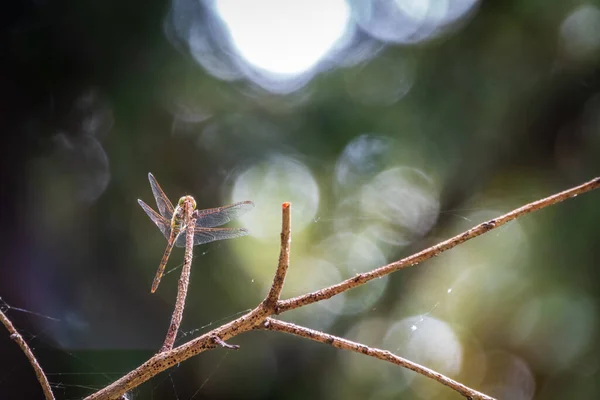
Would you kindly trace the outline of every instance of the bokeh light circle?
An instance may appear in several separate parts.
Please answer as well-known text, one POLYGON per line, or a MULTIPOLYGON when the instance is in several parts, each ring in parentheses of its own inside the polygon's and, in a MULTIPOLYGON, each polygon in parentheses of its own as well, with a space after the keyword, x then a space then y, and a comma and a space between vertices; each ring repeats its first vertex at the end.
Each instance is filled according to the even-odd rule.
MULTIPOLYGON (((283 298, 288 298, 308 293, 329 286, 336 284, 343 280, 344 278, 336 265, 324 259, 312 257, 304 257, 299 260, 294 261, 293 268, 289 268, 282 295, 283 298)), ((286 317, 297 323, 305 324, 310 324, 311 328, 324 330, 330 327, 331 325, 343 311, 345 304, 346 294, 344 293, 309 306, 300 308, 286 313, 286 317)), ((268 285, 272 284, 269 280, 268 285)), ((267 286, 264 290, 268 290, 267 286)))
POLYGON ((273 154, 263 161, 249 166, 235 177, 232 193, 233 201, 253 200, 257 208, 252 213, 248 213, 240 218, 246 226, 252 226, 251 235, 262 240, 270 240, 279 236, 281 225, 281 203, 286 202, 291 202, 295 234, 299 233, 309 224, 313 221, 318 209, 320 197, 320 192, 313 174, 301 161, 296 158, 280 154, 273 154))
POLYGON ((439 196, 433 180, 421 170, 410 167, 395 167, 387 170, 379 174, 368 184, 361 189, 361 207, 363 215, 377 219, 386 224, 394 230, 393 235, 386 231, 386 235, 381 235, 378 239, 387 241, 394 244, 405 244, 423 235, 430 230, 436 221, 440 210, 439 196))
POLYGON ((475 0, 382 0, 359 0, 352 2, 354 16, 360 27, 374 37, 386 42, 406 44, 421 42, 436 37, 453 25, 467 17, 479 2, 475 0))
MULTIPOLYGON (((322 241, 317 248, 317 252, 325 259, 336 265, 345 280, 360 273, 369 271, 385 264, 386 259, 377 245, 365 237, 346 232, 334 235, 322 241)), ((344 293, 345 303, 342 312, 346 314, 355 314, 370 308, 383 294, 387 285, 389 277, 384 276, 352 290, 344 293)))
POLYGON ((463 360, 463 348, 458 338, 449 324, 433 317, 420 315, 405 318, 391 326, 384 337, 383 344, 384 348, 420 364, 424 365, 446 375, 455 376, 460 372, 463 360))
POLYGON ((590 5, 582 5, 574 10, 564 20, 560 28, 560 40, 563 48, 567 56, 574 61, 584 61, 594 57, 597 59, 600 48, 600 8, 590 5))
POLYGON ((499 399, 524 400, 530 400, 534 398, 536 384, 534 376, 530 366, 521 358, 505 351, 495 350, 486 354, 488 369, 482 389, 485 393, 499 399))
POLYGON ((516 311, 511 326, 512 332, 511 336, 513 344, 523 347, 535 362, 537 369, 552 373, 572 368, 588 347, 597 333, 597 310, 594 306, 593 301, 584 295, 576 295, 563 292, 541 296, 537 296, 524 304, 516 311))

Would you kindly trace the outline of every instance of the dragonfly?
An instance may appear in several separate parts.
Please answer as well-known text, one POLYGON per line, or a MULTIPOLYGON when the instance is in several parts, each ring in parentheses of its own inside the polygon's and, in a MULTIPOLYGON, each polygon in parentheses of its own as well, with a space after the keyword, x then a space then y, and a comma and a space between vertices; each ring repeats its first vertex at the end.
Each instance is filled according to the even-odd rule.
POLYGON ((139 198, 138 203, 167 239, 167 245, 153 282, 151 292, 155 292, 161 280, 169 257, 174 246, 181 247, 186 247, 186 228, 185 217, 190 206, 196 221, 194 232, 193 245, 199 245, 219 240, 235 238, 247 235, 248 231, 242 228, 214 228, 231 221, 254 207, 253 202, 249 201, 240 202, 225 206, 210 209, 196 210, 196 200, 191 196, 184 196, 179 199, 176 208, 169 200, 153 175, 149 172, 148 177, 160 215, 139 198))

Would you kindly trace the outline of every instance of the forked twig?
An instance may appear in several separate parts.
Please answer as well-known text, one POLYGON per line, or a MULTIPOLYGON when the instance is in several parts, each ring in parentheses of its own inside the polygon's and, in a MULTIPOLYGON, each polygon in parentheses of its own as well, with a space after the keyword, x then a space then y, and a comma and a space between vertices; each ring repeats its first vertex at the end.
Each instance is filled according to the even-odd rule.
POLYGON ((268 307, 274 310, 280 297, 289 265, 291 237, 291 203, 286 202, 282 204, 282 225, 280 251, 278 266, 274 277, 272 285, 266 298, 264 301, 267 306, 268 307))
POLYGON ((319 342, 327 344, 340 349, 349 350, 395 364, 416 372, 443 384, 453 389, 462 395, 469 399, 486 400, 494 400, 493 398, 480 392, 474 390, 460 383, 437 372, 413 362, 398 356, 388 351, 370 347, 365 345, 332 335, 293 324, 270 318, 267 318, 261 328, 267 330, 282 332, 302 337, 319 342))
POLYGON ((117 399, 123 394, 161 372, 179 363, 178 359, 184 360, 207 350, 215 348, 217 346, 236 349, 240 346, 228 345, 225 341, 244 332, 250 331, 264 322, 267 317, 273 313, 277 305, 277 300, 283 286, 289 263, 289 257, 291 237, 291 226, 290 203, 283 203, 282 208, 282 226, 280 256, 277 270, 273 285, 276 289, 271 288, 266 298, 256 308, 237 319, 217 328, 170 351, 160 352, 140 366, 112 384, 87 397, 86 400, 103 399, 117 399), (271 304, 271 298, 276 298, 275 304, 271 304))
POLYGON ((0 308, 0 319, 10 334, 10 338, 16 342, 24 353, 34 370, 37 378, 42 388, 46 400, 55 400, 49 383, 46 376, 30 348, 22 337, 14 327, 12 323, 0 308))
POLYGON ((171 350, 174 344, 182 320, 190 277, 193 257, 194 231, 196 223, 196 214, 191 207, 185 207, 184 221, 186 225, 186 242, 184 258, 184 262, 180 278, 178 282, 178 290, 174 310, 169 328, 164 342, 159 353, 171 350))

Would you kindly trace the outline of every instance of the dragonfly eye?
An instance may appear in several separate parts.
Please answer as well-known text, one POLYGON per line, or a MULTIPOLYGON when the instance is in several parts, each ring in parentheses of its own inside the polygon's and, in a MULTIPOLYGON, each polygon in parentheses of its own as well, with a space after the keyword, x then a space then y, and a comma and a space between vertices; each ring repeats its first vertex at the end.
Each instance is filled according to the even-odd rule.
POLYGON ((196 206, 196 202, 194 198, 190 196, 190 198, 192 202, 192 209, 195 210, 197 205, 196 206))

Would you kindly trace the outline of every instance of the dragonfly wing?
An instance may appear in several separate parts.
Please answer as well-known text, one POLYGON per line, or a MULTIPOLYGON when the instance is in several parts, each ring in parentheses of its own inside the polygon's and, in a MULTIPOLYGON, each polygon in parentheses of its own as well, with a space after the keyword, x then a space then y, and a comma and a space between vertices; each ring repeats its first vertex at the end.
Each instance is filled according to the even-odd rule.
POLYGON ((199 227, 210 228, 222 225, 231 221, 254 207, 254 203, 250 201, 245 201, 230 205, 216 208, 202 210, 198 210, 198 216, 196 220, 196 225, 199 227))
POLYGON ((138 199, 139 204, 150 218, 156 225, 167 239, 169 239, 171 230, 170 225, 170 221, 164 217, 160 215, 144 202, 138 199))
POLYGON ((150 172, 148 176, 151 185, 152 191, 156 201, 158 209, 161 215, 167 219, 171 219, 174 211, 174 207, 154 177, 150 172))
MULTIPOLYGON (((208 228, 196 227, 194 234, 194 245, 199 245, 219 240, 235 238, 247 235, 248 231, 243 228, 208 228)), ((185 247, 186 243, 186 233, 184 229, 176 240, 176 247, 185 247)))

